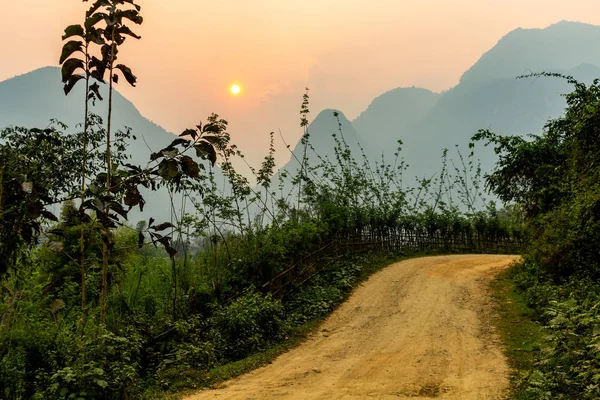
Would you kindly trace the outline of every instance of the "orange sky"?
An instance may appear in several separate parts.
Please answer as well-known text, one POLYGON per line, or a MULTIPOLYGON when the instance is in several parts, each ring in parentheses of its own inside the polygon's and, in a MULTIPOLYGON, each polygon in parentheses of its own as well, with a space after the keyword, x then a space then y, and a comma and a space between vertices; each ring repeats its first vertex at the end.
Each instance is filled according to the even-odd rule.
MULTIPOLYGON (((121 51, 121 60, 133 68, 140 81, 137 88, 119 87, 145 116, 175 133, 215 112, 229 120, 233 139, 248 153, 266 152, 269 132, 281 129, 287 140, 294 144, 301 134, 298 112, 304 87, 310 87, 312 117, 324 107, 339 108, 352 120, 378 95, 394 87, 415 85, 438 91, 445 90, 456 84, 461 74, 504 35, 517 27, 544 27, 563 19, 600 24, 600 1, 596 0, 290 0, 222 0, 216 1, 180 0, 139 0, 145 21, 137 31, 143 38, 140 42, 129 41, 121 51), (245 90, 241 96, 233 97, 227 92, 230 82, 240 82, 245 90)), ((42 66, 56 65, 61 45, 60 37, 65 25, 80 22, 89 4, 76 0, 21 0, 4 1, 0 13, 0 81, 42 66)), ((289 156, 280 152, 277 159, 284 160, 289 156)))

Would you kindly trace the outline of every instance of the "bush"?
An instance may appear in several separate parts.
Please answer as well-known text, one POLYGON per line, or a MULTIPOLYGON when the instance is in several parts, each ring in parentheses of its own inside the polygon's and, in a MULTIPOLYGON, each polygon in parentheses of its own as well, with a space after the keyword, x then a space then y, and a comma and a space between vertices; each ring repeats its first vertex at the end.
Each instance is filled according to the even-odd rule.
POLYGON ((549 347, 542 353, 534 370, 528 372, 518 383, 518 398, 533 399, 595 399, 600 397, 600 285, 588 277, 574 276, 560 285, 552 281, 549 276, 544 274, 539 266, 530 261, 520 266, 513 277, 516 289, 523 293, 528 305, 536 311, 537 317, 547 328, 549 347))
POLYGON ((118 336, 108 331, 99 336, 89 335, 83 343, 66 356, 66 366, 58 367, 52 372, 48 372, 44 390, 35 397, 42 399, 127 399, 134 398, 139 386, 140 353, 142 345, 141 338, 133 332, 127 336, 118 336))
POLYGON ((549 303, 545 316, 548 320, 550 335, 551 348, 546 351, 536 368, 521 384, 524 392, 530 394, 533 398, 562 399, 595 399, 600 398, 600 315, 599 311, 600 299, 596 298, 596 304, 591 307, 584 301, 573 296, 565 300, 554 300, 549 303))
POLYGON ((332 311, 346 296, 354 287, 360 278, 362 271, 362 266, 352 258, 347 258, 329 262, 325 267, 321 274, 314 278, 312 282, 295 288, 286 299, 286 306, 291 324, 297 326, 311 320, 325 315, 332 311))
POLYGON ((282 303, 278 300, 274 300, 270 294, 264 296, 253 289, 249 289, 231 303, 216 310, 210 320, 210 338, 214 342, 218 352, 224 360, 234 361, 245 357, 254 352, 265 349, 269 343, 279 341, 285 336, 286 326, 284 309, 282 303))
POLYGON ((336 305, 342 300, 344 293, 339 289, 335 287, 319 286, 310 286, 301 290, 292 297, 286 307, 290 310, 290 323, 295 326, 299 326, 308 321, 325 315, 333 310, 336 305))
POLYGON ((51 366, 48 362, 48 355, 52 347, 52 338, 49 330, 46 328, 39 331, 27 332, 23 330, 14 330, 9 334, 4 333, 0 337, 0 398, 12 399, 25 398, 31 397, 35 392, 35 371, 47 368, 51 366))

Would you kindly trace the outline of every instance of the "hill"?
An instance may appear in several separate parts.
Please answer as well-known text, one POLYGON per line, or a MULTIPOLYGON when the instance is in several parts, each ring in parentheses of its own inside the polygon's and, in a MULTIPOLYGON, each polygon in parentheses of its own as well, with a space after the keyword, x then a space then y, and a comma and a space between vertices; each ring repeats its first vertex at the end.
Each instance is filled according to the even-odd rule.
MULTIPOLYGON (((84 111, 82 100, 84 96, 84 85, 77 85, 68 97, 64 95, 60 69, 55 67, 46 67, 0 82, 0 128, 11 126, 23 126, 28 128, 48 126, 52 118, 68 125, 70 130, 78 129, 83 117, 84 111)), ((130 142, 128 148, 133 163, 143 166, 147 165, 151 153, 167 146, 176 136, 143 116, 130 101, 115 90, 113 97, 113 126, 117 129, 131 128, 137 140, 130 142)), ((160 221, 171 220, 171 198, 164 188, 152 195, 146 193, 147 204, 143 214, 137 211, 130 213, 130 220, 134 225, 137 220, 147 219, 151 216, 160 221)), ((103 117, 107 115, 107 101, 99 101, 90 111, 103 117)), ((106 100, 107 87, 102 87, 101 92, 106 100)), ((180 199, 175 198, 175 205, 182 204, 180 199)), ((223 182, 220 173, 216 182, 223 182)), ((175 206, 175 210, 179 213, 180 207, 175 206)), ((187 211, 191 211, 188 206, 187 211)))
MULTIPOLYGON (((366 157, 371 158, 375 155, 375 148, 361 139, 353 125, 340 110, 326 109, 321 111, 308 127, 309 137, 309 144, 306 148, 306 155, 308 166, 313 167, 320 165, 328 160, 336 166, 336 140, 343 150, 347 145, 358 162, 362 162, 363 151, 366 157)), ((284 170, 288 176, 283 183, 284 193, 289 193, 292 188, 290 180, 299 170, 304 155, 305 145, 300 141, 291 149, 292 153, 291 160, 281 167, 274 178, 276 188, 279 184, 284 170)), ((306 172, 312 179, 319 179, 313 173, 306 172)))
MULTIPOLYGON (((402 139, 405 144, 404 158, 412 167, 409 172, 414 175, 429 176, 440 170, 442 149, 458 145, 463 153, 467 153, 469 138, 480 129, 489 129, 501 134, 520 134, 538 133, 548 119, 559 116, 567 105, 561 95, 570 91, 570 87, 565 80, 556 78, 514 79, 519 75, 530 71, 539 72, 546 71, 572 75, 581 81, 589 83, 595 78, 600 76, 600 57, 586 50, 596 38, 600 39, 600 27, 578 23, 562 22, 543 29, 517 29, 503 38, 463 75, 458 85, 438 96, 419 88, 408 93, 401 103, 393 91, 379 97, 353 123, 362 139, 376 145, 387 157, 391 157, 397 140, 402 139)), ((484 170, 490 170, 496 158, 490 148, 476 151, 484 170)))
POLYGON ((397 88, 389 91, 375 98, 365 111, 362 112, 352 123, 356 130, 365 134, 365 140, 367 135, 371 138, 377 138, 378 141, 385 141, 385 143, 392 143, 412 129, 416 123, 422 119, 434 106, 440 98, 440 94, 434 93, 426 89, 411 87, 409 88, 397 88))
POLYGON ((476 86, 491 79, 504 78, 511 78, 531 72, 538 72, 542 70, 568 70, 576 67, 581 64, 589 64, 600 65, 600 53, 593 51, 600 40, 600 27, 593 25, 575 22, 562 21, 543 29, 516 29, 501 38, 495 46, 487 52, 468 70, 462 76, 460 84, 464 86, 476 86))
MULTIPOLYGON (((70 129, 77 129, 77 125, 82 122, 84 111, 82 99, 84 98, 84 85, 78 85, 69 96, 64 96, 60 69, 56 67, 44 67, 8 80, 0 82, 0 127, 12 126, 37 127, 44 127, 48 125, 50 120, 54 118, 68 125, 70 129)), ((115 90, 113 97, 113 124, 118 130, 129 126, 139 139, 139 143, 132 143, 130 150, 133 161, 137 163, 146 163, 150 154, 150 148, 154 151, 162 148, 170 143, 174 139, 174 135, 142 116, 132 103, 115 90)), ((99 101, 90 111, 103 117, 107 115, 107 109, 108 105, 106 101, 99 101)), ((106 99, 107 88, 101 86, 101 92, 106 99)))

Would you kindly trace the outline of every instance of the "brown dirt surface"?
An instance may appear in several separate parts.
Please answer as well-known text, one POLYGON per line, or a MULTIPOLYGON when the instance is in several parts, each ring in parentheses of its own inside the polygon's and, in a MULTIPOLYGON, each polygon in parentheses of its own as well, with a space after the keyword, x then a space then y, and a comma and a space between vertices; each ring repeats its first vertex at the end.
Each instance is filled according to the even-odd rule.
POLYGON ((400 399, 504 399, 509 386, 509 368, 499 340, 492 327, 493 305, 488 290, 490 280, 519 257, 496 255, 455 255, 418 258, 396 263, 371 276, 323 324, 317 332, 296 348, 280 356, 271 364, 235 379, 187 398, 191 400, 218 399, 222 400, 305 399, 309 400, 400 399))

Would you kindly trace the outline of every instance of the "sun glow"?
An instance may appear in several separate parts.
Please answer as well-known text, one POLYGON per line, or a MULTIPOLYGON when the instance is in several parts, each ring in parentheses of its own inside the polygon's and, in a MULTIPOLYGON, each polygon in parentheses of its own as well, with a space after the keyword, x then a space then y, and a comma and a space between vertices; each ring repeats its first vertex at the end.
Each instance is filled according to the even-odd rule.
POLYGON ((236 84, 233 84, 230 89, 231 93, 234 95, 239 95, 241 93, 241 89, 240 85, 236 84))

